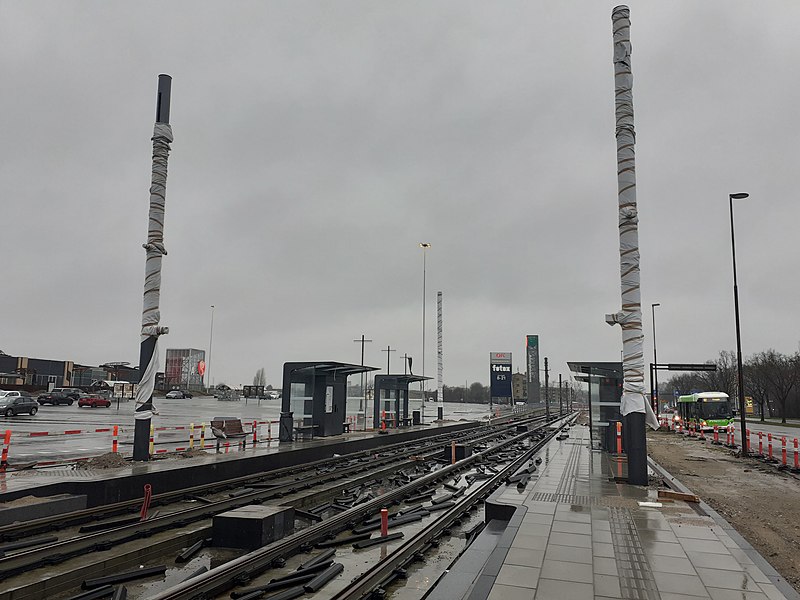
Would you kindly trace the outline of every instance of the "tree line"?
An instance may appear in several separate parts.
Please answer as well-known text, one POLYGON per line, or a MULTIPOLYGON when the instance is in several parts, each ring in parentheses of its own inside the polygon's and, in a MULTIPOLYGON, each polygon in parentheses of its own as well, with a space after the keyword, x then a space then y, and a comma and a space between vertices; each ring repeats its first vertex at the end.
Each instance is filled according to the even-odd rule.
MULTIPOLYGON (((780 416, 782 422, 786 422, 786 418, 800 418, 800 351, 787 355, 771 349, 748 356, 743 362, 744 395, 753 398, 754 408, 764 421, 764 417, 780 416)), ((664 403, 665 399, 678 395, 682 395, 705 391, 718 391, 727 393, 733 402, 738 407, 735 401, 738 397, 738 377, 736 353, 732 351, 722 351, 716 360, 708 360, 705 364, 716 364, 716 371, 686 372, 673 376, 663 384, 659 384, 660 404, 664 403)))

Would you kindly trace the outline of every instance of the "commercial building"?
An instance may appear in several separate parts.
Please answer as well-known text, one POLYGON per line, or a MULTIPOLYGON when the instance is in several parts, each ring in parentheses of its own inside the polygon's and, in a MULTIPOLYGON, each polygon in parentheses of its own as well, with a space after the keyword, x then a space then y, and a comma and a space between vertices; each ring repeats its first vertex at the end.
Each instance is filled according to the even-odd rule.
POLYGON ((203 386, 203 375, 205 371, 205 350, 188 348, 186 349, 167 349, 164 377, 164 384, 167 389, 178 389, 201 390, 203 386))
POLYGON ((523 402, 527 401, 527 388, 528 390, 527 374, 518 372, 513 374, 512 375, 512 397, 515 402, 523 402))

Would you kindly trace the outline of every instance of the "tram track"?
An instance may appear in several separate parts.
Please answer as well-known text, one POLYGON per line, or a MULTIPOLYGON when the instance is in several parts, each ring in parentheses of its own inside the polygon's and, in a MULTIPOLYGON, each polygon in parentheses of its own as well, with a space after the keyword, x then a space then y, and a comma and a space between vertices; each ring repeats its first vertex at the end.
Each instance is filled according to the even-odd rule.
MULTIPOLYGON (((140 523, 134 523, 61 541, 41 547, 25 550, 0 559, 0 581, 18 574, 45 565, 57 564, 71 557, 84 555, 95 550, 108 550, 126 542, 164 531, 178 531, 190 524, 208 519, 221 512, 249 504, 261 503, 295 494, 301 494, 289 504, 305 505, 313 502, 315 496, 323 497, 357 485, 367 485, 370 479, 385 477, 415 463, 408 457, 424 455, 428 459, 442 452, 443 444, 455 440, 461 443, 482 444, 496 437, 508 436, 499 426, 493 425, 472 430, 466 434, 445 434, 431 438, 413 447, 401 443, 381 448, 380 453, 373 450, 317 461, 301 472, 291 468, 279 469, 269 473, 243 477, 213 484, 164 494, 154 497, 163 506, 169 506, 169 502, 180 502, 188 496, 203 494, 216 494, 248 485, 265 484, 269 487, 161 515, 140 523), (322 490, 303 495, 302 491, 311 490, 319 486, 326 486, 322 490), (383 457, 376 461, 375 455, 383 457), (367 475, 358 475, 369 470, 367 475)), ((128 501, 109 507, 91 509, 58 518, 44 519, 37 522, 0 528, 0 534, 6 539, 20 539, 23 527, 30 536, 47 527, 50 532, 59 524, 87 522, 92 519, 121 513, 139 506, 142 501, 128 501)), ((363 511, 373 510, 372 503, 364 508, 357 507, 323 521, 339 524, 342 520, 345 525, 363 511)), ((543 417, 535 416, 517 422, 533 425, 543 421, 543 417)), ((414 488, 421 485, 441 469, 414 482, 414 488)), ((466 465, 457 463, 458 470, 463 469, 466 465)), ((199 535, 195 526, 194 536, 199 535)))
MULTIPOLYGON (((357 523, 378 513, 380 509, 402 502, 418 490, 434 486, 455 475, 486 461, 495 454, 517 446, 548 426, 546 422, 535 430, 514 435, 490 448, 434 471, 370 501, 333 516, 312 527, 301 530, 279 541, 235 559, 205 573, 151 596, 152 600, 194 600, 217 597, 238 584, 250 581, 279 561, 303 548, 309 548, 315 543, 335 535, 357 523)), ((553 428, 544 436, 536 434, 537 440, 529 449, 490 476, 451 508, 441 512, 434 522, 426 525, 423 531, 382 560, 337 594, 334 598, 361 598, 381 585, 401 565, 405 564, 423 548, 472 507, 482 500, 539 450, 554 436, 559 428, 553 428)))

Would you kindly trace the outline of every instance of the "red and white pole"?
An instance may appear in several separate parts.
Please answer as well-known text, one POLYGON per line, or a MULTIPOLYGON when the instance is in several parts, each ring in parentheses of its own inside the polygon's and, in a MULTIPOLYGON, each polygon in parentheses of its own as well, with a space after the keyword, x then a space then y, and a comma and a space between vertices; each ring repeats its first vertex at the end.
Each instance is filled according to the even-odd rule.
POLYGON ((706 439, 704 435, 704 431, 703 428, 702 423, 698 423, 698 427, 699 431, 698 435, 700 441, 705 441, 706 439))
POLYGON ((782 448, 782 464, 785 468, 787 465, 787 458, 786 437, 782 436, 781 440, 782 448))
POLYGON ((117 454, 118 450, 118 425, 114 425, 113 427, 112 442, 112 452, 117 454))
POLYGON ((751 433, 749 427, 746 432, 746 436, 747 450, 748 454, 750 453, 751 449, 751 433))
POLYGON ((796 470, 800 470, 800 457, 798 451, 798 438, 794 438, 794 469, 796 470))
POLYGON ((617 454, 620 455, 622 454, 622 434, 621 436, 622 425, 620 421, 617 421, 616 426, 616 446, 617 454))
POLYGON ((382 508, 380 512, 381 520, 381 537, 386 537, 388 534, 388 509, 382 508))
POLYGON ((768 457, 769 461, 773 461, 773 450, 772 437, 772 433, 768 432, 767 436, 768 442, 768 457))
POLYGON ((258 424, 256 420, 254 420, 253 423, 253 446, 255 447, 257 443, 258 424))
POLYGON ((759 456, 763 457, 763 432, 759 431, 758 433, 759 445, 759 449, 758 447, 759 452, 759 456))
POLYGON ((713 429, 713 443, 715 444, 719 444, 719 437, 718 426, 714 424, 713 429))

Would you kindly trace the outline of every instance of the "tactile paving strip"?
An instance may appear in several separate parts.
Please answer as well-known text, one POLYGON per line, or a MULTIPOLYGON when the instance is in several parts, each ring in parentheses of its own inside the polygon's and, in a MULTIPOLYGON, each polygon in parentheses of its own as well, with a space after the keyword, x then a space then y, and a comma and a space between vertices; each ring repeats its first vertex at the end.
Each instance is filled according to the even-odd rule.
POLYGON ((661 600, 660 596, 648 561, 637 532, 635 524, 628 510, 623 508, 612 507, 608 510, 612 540, 619 576, 619 583, 622 597, 631 600, 661 600))
POLYGON ((638 502, 631 498, 603 496, 599 497, 592 496, 536 492, 530 495, 530 500, 544 502, 563 503, 575 505, 605 507, 634 508, 638 507, 638 502))

